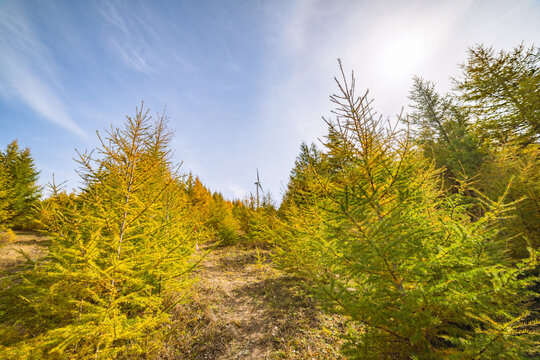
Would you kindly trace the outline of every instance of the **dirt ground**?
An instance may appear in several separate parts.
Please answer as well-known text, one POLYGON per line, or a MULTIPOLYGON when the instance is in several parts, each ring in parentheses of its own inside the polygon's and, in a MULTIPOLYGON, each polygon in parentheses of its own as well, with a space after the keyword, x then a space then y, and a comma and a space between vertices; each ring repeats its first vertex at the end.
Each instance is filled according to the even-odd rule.
MULTIPOLYGON (((207 254, 194 274, 196 280, 190 302, 176 307, 173 313, 170 335, 160 355, 160 359, 206 359, 225 360, 248 359, 256 360, 275 359, 345 359, 338 353, 343 341, 340 337, 345 328, 345 320, 339 317, 327 315, 318 308, 316 303, 302 288, 300 280, 274 268, 269 251, 236 245, 214 249, 207 254)), ((0 243, 0 270, 15 271, 25 260, 25 254, 33 260, 47 254, 48 237, 29 231, 16 231, 14 241, 0 243)), ((209 248, 199 250, 201 255, 209 248)))
POLYGON ((12 270, 16 268, 21 264, 26 261, 26 256, 34 260, 47 254, 46 248, 48 244, 48 238, 36 232, 20 230, 19 231, 15 230, 15 238, 11 241, 7 240, 8 236, 2 236, 3 240, 0 244, 0 271, 5 270, 12 270))
POLYGON ((173 318, 180 330, 170 340, 166 351, 163 355, 163 359, 215 359, 219 360, 248 359, 344 359, 339 353, 341 342, 339 335, 344 329, 344 319, 327 315, 317 308, 315 301, 303 291, 299 280, 275 269, 272 265, 268 251, 235 246, 215 249, 206 257, 198 271, 198 281, 193 294, 193 302, 178 308, 173 318))

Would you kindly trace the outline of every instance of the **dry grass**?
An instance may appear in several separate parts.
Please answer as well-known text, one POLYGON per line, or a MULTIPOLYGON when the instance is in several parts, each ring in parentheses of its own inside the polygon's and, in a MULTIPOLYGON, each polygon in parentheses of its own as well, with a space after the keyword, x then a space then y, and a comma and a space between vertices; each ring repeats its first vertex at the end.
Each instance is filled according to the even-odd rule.
POLYGON ((163 359, 328 359, 343 359, 339 352, 342 343, 339 335, 344 330, 344 319, 326 315, 318 309, 313 299, 302 291, 299 280, 273 268, 267 251, 234 246, 215 250, 206 258, 198 272, 199 281, 193 293, 193 302, 177 307, 173 316, 172 334, 162 355, 163 359))
MULTIPOLYGON (((262 360, 267 359, 343 359, 339 352, 342 342, 340 335, 344 330, 344 319, 327 315, 317 308, 316 302, 303 291, 300 280, 275 269, 272 265, 268 250, 260 250, 235 246, 218 248, 210 252, 195 274, 198 278, 189 303, 179 305, 174 309, 168 340, 160 355, 160 359, 212 359, 219 360, 252 359, 262 360)), ((46 255, 49 241, 46 237, 30 231, 15 231, 15 240, 4 242, 0 249, 0 271, 17 271, 27 258, 36 259, 46 255)))
POLYGON ((45 236, 39 234, 39 233, 31 231, 19 230, 21 231, 14 231, 15 238, 10 240, 7 239, 8 236, 4 236, 5 240, 0 246, 0 271, 12 271, 14 270, 29 259, 35 260, 42 257, 47 254, 47 247, 49 244, 49 239, 45 236))

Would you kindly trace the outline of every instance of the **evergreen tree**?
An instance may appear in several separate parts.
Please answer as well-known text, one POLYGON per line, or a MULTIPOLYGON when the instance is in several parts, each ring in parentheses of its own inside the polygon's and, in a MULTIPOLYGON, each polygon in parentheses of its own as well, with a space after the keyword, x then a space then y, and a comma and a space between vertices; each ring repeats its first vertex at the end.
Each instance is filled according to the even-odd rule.
POLYGON ((223 245, 230 245, 236 242, 240 237, 240 225, 235 217, 233 212, 234 204, 223 198, 223 195, 217 192, 213 194, 209 189, 204 186, 198 177, 194 177, 190 175, 187 182, 187 192, 189 199, 192 213, 198 220, 198 225, 197 227, 200 231, 205 233, 205 237, 212 237, 223 245))
POLYGON ((239 236, 242 237, 248 233, 249 221, 251 215, 251 211, 249 208, 242 200, 237 199, 233 201, 232 213, 238 225, 239 232, 239 236))
POLYGON ((46 260, 10 277, 4 277, 0 297, 0 357, 13 359, 74 358, 82 359, 139 358, 151 357, 162 345, 170 310, 180 301, 186 298, 191 266, 189 259, 194 247, 192 236, 194 225, 182 192, 181 180, 171 162, 168 147, 170 137, 163 115, 153 125, 150 117, 141 108, 134 118, 128 117, 124 129, 110 129, 105 138, 100 137, 101 145, 95 152, 79 154, 83 184, 81 192, 76 195, 68 195, 53 187, 52 197, 45 202, 44 216, 48 217, 48 228, 52 243, 46 260))
POLYGON ((247 207, 251 210, 248 225, 248 230, 246 236, 245 236, 251 246, 260 247, 267 247, 275 241, 272 235, 271 235, 275 227, 278 214, 277 210, 271 196, 269 193, 264 193, 259 202, 259 206, 257 207, 257 201, 252 195, 249 199, 247 207))
POLYGON ((503 220, 505 230, 501 233, 516 258, 527 256, 527 247, 539 248, 540 240, 540 210, 538 203, 540 196, 540 188, 538 184, 538 174, 540 170, 540 160, 538 156, 538 139, 540 127, 540 50, 536 47, 525 48, 523 44, 509 52, 501 51, 497 53, 491 48, 478 46, 469 50, 469 59, 462 67, 463 72, 460 80, 456 82, 457 95, 475 117, 476 134, 487 143, 487 154, 480 170, 477 187, 491 199, 496 199, 506 192, 507 183, 512 183, 506 195, 508 200, 517 202, 515 208, 508 217, 503 220))
MULTIPOLYGON (((505 249, 516 260, 529 256, 528 248, 538 249, 540 245, 540 209, 538 205, 540 198, 538 144, 539 105, 540 101, 539 50, 533 47, 528 49, 521 45, 510 52, 502 51, 496 54, 493 49, 480 46, 469 50, 469 59, 462 67, 463 72, 460 80, 456 82, 456 94, 442 97, 435 93, 433 84, 416 78, 411 94, 414 110, 409 119, 415 128, 421 130, 416 136, 428 158, 433 158, 438 166, 445 167, 446 184, 455 185, 452 179, 462 175, 475 180, 474 186, 494 202, 502 196, 515 204, 508 214, 499 220, 498 238, 505 243, 505 249), (459 132, 453 132, 448 120, 455 125, 459 132)), ((468 201, 473 201, 477 194, 469 192, 468 201)), ((537 304, 540 300, 538 284, 536 285, 537 304)), ((532 303, 529 308, 534 312, 536 307, 532 303)))
POLYGON ((487 138, 497 142, 506 143, 510 141, 517 141, 523 145, 538 142, 540 134, 540 49, 534 46, 527 48, 522 44, 509 52, 503 51, 496 53, 492 48, 481 45, 470 49, 468 61, 462 66, 463 72, 461 78, 456 81, 457 88, 461 93, 461 98, 471 105, 477 117, 477 122, 481 133, 485 133, 487 138))
MULTIPOLYGON (((7 229, 8 219, 10 218, 9 205, 9 179, 6 167, 1 160, 0 163, 0 231, 7 229)), ((0 152, 0 157, 2 156, 0 152)))
POLYGON ((280 212, 284 211, 288 208, 299 202, 306 201, 305 197, 311 195, 310 186, 311 183, 309 174, 313 173, 310 170, 311 168, 321 170, 322 154, 313 143, 309 146, 303 142, 300 147, 300 152, 295 161, 295 165, 290 174, 286 192, 280 206, 280 212))
POLYGON ((522 308, 521 299, 527 296, 525 288, 534 280, 524 274, 537 263, 537 256, 533 249, 528 259, 513 266, 504 253, 504 244, 496 240, 498 219, 510 208, 500 199, 496 202, 484 201, 484 215, 473 222, 460 192, 448 197, 440 189, 438 171, 419 155, 407 134, 388 126, 375 116, 366 95, 355 96, 354 76, 350 82, 344 77, 338 84, 341 94, 330 97, 337 106, 335 121, 327 121, 330 129, 325 154, 329 168, 319 172, 311 170, 312 188, 316 196, 287 210, 284 221, 276 232, 279 242, 278 261, 286 268, 303 276, 316 285, 315 289, 328 308, 348 316, 362 330, 350 333, 347 349, 351 358, 376 359, 463 359, 512 359, 526 357, 534 345, 534 323, 525 322, 527 311, 522 308))
POLYGON ((225 200, 220 193, 214 193, 212 197, 212 201, 210 205, 209 217, 207 223, 215 232, 218 239, 222 245, 230 245, 235 243, 239 238, 239 234, 240 230, 239 225, 233 214, 233 204, 229 201, 225 200))
POLYGON ((456 100, 449 96, 442 96, 435 91, 434 84, 414 76, 413 87, 410 93, 410 98, 413 102, 411 106, 413 111, 405 118, 405 122, 411 126, 413 137, 421 145, 426 157, 434 160, 437 168, 444 168, 445 180, 448 186, 456 185, 456 178, 470 178, 477 175, 481 164, 485 156, 485 152, 481 147, 478 139, 472 130, 472 126, 468 110, 458 104, 456 100))
POLYGON ((494 199, 505 193, 508 200, 516 203, 509 215, 501 220, 503 229, 499 235, 505 239, 507 249, 511 251, 516 259, 527 257, 529 247, 538 249, 540 245, 540 196, 540 150, 538 145, 531 144, 524 148, 518 145, 507 144, 503 146, 492 147, 488 156, 481 169, 476 186, 489 198, 494 199))
POLYGON ((9 144, 4 152, 0 152, 0 165, 3 175, 0 181, 0 220, 9 227, 18 228, 30 226, 35 214, 35 208, 41 195, 41 189, 37 183, 39 172, 36 171, 34 161, 31 156, 29 148, 20 149, 17 140, 9 144))
POLYGON ((191 178, 188 187, 188 193, 190 202, 200 221, 202 227, 208 219, 210 212, 210 207, 212 200, 212 195, 210 191, 204 186, 198 177, 195 177, 195 179, 191 178))

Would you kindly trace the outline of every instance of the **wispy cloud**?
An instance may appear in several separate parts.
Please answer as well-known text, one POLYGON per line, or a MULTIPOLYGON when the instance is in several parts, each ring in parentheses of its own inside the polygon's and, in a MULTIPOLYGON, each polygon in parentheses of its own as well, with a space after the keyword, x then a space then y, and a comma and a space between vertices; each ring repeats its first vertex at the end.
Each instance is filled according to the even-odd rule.
POLYGON ((55 86, 55 66, 47 49, 38 39, 23 11, 13 2, 3 2, 0 8, 0 51, 1 55, 0 60, 0 94, 7 98, 15 98, 24 103, 44 118, 56 124, 77 135, 84 137, 86 135, 82 128, 71 118, 55 86))
POLYGON ((113 27, 114 31, 109 34, 108 45, 127 66, 140 72, 147 73, 155 73, 157 64, 152 61, 149 44, 145 40, 147 36, 142 35, 140 29, 144 27, 144 23, 139 23, 138 18, 132 14, 125 8, 120 12, 118 5, 113 2, 109 1, 100 3, 98 10, 105 20, 113 27))
MULTIPOLYGON (((82 129, 101 128, 111 122, 115 126, 143 99, 154 111, 167 106, 172 126, 179 130, 173 144, 179 159, 185 160, 183 171, 191 170, 214 190, 219 190, 231 197, 247 194, 254 189, 255 168, 259 168, 264 188, 278 196, 293 164, 301 141, 314 141, 325 134, 326 127, 320 116, 329 115, 332 106, 327 97, 337 89, 332 77, 339 72, 336 59, 342 58, 347 72, 354 69, 359 90, 369 88, 377 110, 393 118, 406 104, 412 75, 416 74, 437 82, 439 92, 449 90, 448 76, 458 72, 457 64, 465 60, 467 47, 481 42, 506 49, 522 41, 537 41, 539 9, 538 0, 510 2, 503 0, 412 0, 406 3, 398 0, 364 1, 337 0, 330 2, 321 0, 224 2, 219 0, 203 1, 97 0, 90 6, 71 1, 39 2, 0 0, 0 96, 22 104, 8 130, 33 138, 42 139, 46 131, 47 144, 36 150, 52 161, 43 168, 60 170, 72 166, 67 159, 45 152, 49 142, 68 143, 68 147, 79 147, 80 138, 61 139, 60 126, 76 134, 84 134, 82 129), (53 125, 30 129, 18 119, 24 119, 26 108, 31 109, 53 125)), ((0 139, 13 135, 0 132, 0 139)))
POLYGON ((131 2, 127 3, 116 1, 105 1, 97 3, 97 10, 112 29, 108 37, 108 46, 126 66, 134 70, 148 74, 156 75, 172 65, 170 60, 179 57, 171 47, 166 45, 163 32, 159 33, 158 29, 164 26, 168 26, 167 20, 160 18, 144 4, 139 2, 131 2))

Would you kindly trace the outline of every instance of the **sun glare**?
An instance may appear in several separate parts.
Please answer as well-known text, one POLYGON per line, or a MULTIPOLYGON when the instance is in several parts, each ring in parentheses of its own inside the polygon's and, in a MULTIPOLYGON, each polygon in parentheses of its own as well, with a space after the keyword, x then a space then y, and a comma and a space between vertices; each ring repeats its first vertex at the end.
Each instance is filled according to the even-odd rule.
POLYGON ((426 58, 428 50, 428 42, 425 37, 415 34, 406 33, 401 35, 389 37, 382 47, 380 58, 378 65, 380 75, 388 80, 404 80, 409 81, 412 75, 419 70, 426 58))

